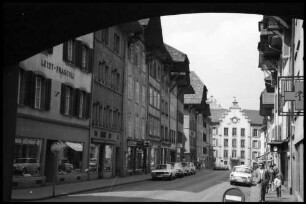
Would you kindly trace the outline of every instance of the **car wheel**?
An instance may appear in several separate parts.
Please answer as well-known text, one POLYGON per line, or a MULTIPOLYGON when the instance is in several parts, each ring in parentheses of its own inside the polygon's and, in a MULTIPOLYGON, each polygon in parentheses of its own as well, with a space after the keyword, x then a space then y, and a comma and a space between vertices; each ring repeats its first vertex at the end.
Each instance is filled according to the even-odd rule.
POLYGON ((233 185, 233 182, 230 182, 230 185, 233 185))

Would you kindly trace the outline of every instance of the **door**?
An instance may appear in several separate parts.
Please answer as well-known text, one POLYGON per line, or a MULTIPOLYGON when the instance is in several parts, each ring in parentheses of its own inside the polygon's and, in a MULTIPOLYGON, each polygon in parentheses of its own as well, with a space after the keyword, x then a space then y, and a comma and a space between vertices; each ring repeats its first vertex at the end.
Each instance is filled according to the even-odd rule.
POLYGON ((57 173, 56 166, 56 158, 55 154, 52 153, 50 148, 53 143, 58 141, 54 140, 47 140, 46 151, 45 167, 45 171, 44 175, 46 176, 46 182, 48 183, 53 182, 55 173, 57 173))

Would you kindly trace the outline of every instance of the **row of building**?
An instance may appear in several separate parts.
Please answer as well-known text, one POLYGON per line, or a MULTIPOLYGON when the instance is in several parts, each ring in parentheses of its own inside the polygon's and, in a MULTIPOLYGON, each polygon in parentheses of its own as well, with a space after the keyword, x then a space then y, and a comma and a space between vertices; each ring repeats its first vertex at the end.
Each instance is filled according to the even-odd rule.
POLYGON ((193 161, 205 168, 213 168, 214 160, 211 142, 210 109, 207 103, 207 88, 196 74, 189 71, 189 61, 187 55, 163 42, 160 18, 145 19, 103 29, 65 42, 47 50, 19 63, 18 94, 18 103, 14 157, 14 164, 13 187, 24 187, 52 183, 55 175, 58 183, 72 182, 119 176, 126 176, 141 173, 147 173, 159 163, 179 161, 193 161), (58 142, 61 148, 58 154, 54 154, 50 147, 58 142))
POLYGON ((264 154, 257 159, 266 161, 266 165, 275 164, 278 166, 284 177, 283 184, 290 189, 290 193, 297 195, 299 201, 304 201, 304 104, 304 33, 303 20, 287 18, 282 18, 275 16, 263 16, 263 20, 259 22, 260 42, 258 43, 259 59, 259 67, 265 74, 264 82, 266 87, 262 92, 260 98, 260 115, 264 117, 264 125, 262 129, 265 141, 268 145, 264 148, 264 154))

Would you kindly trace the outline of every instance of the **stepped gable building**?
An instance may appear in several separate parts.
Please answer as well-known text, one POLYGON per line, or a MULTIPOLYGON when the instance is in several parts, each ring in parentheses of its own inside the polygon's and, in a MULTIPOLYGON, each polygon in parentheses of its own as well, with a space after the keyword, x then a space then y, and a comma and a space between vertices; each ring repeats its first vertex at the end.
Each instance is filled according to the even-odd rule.
POLYGON ((263 135, 260 131, 263 121, 263 117, 259 116, 259 111, 255 110, 245 110, 240 108, 235 98, 232 105, 229 109, 211 109, 212 132, 213 136, 214 156, 216 159, 215 163, 216 167, 223 167, 231 169, 237 165, 244 164, 253 166, 257 166, 258 158, 262 153, 263 154, 261 146, 265 145, 263 135))

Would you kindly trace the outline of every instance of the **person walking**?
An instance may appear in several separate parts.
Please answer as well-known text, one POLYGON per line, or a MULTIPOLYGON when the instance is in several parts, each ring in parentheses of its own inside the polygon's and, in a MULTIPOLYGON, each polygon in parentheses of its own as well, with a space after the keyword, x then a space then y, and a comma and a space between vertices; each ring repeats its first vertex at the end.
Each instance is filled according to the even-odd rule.
POLYGON ((259 198, 258 196, 259 202, 265 202, 265 200, 266 188, 270 179, 269 171, 268 170, 264 168, 264 164, 263 163, 259 163, 259 169, 258 167, 255 171, 255 181, 256 181, 259 192, 259 198))
POLYGON ((270 180, 269 181, 269 185, 267 186, 266 193, 268 193, 268 191, 272 191, 274 188, 274 182, 273 184, 275 176, 274 173, 273 165, 271 164, 269 167, 268 171, 269 171, 270 180))
POLYGON ((277 174, 275 179, 274 180, 274 184, 276 188, 277 197, 280 202, 281 200, 281 190, 282 176, 280 172, 279 174, 277 174))
MULTIPOLYGON (((274 182, 274 178, 275 179, 277 174, 279 174, 280 170, 279 172, 279 168, 275 165, 277 164, 273 164, 273 180, 274 182)), ((273 189, 272 191, 275 191, 276 189, 274 183, 273 181, 273 189)))

